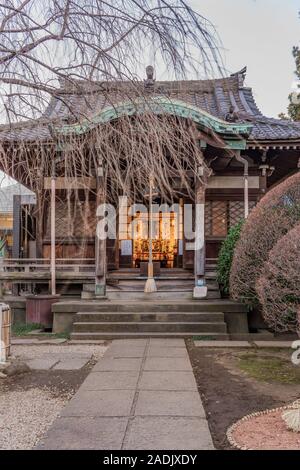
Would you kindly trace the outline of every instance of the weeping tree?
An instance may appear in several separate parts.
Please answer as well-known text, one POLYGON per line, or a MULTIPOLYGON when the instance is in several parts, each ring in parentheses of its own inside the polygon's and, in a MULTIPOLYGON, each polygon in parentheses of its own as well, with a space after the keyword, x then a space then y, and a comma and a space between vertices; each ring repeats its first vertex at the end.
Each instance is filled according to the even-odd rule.
MULTIPOLYGON (((44 178, 52 174, 54 161, 56 175, 70 179, 70 186, 59 195, 65 211, 63 217, 65 237, 74 236, 82 224, 87 235, 95 235, 95 210, 90 201, 95 188, 83 183, 85 177, 94 176, 96 168, 100 165, 104 167, 105 200, 115 203, 120 194, 126 194, 132 201, 141 200, 151 174, 164 200, 171 201, 173 196, 172 188, 174 176, 179 178, 183 192, 191 195, 192 187, 190 178, 199 178, 197 167, 204 167, 202 184, 209 173, 199 146, 200 133, 191 121, 152 111, 150 94, 139 77, 146 57, 166 68, 172 78, 183 78, 191 72, 208 77, 222 70, 218 38, 215 30, 208 20, 194 11, 182 0, 115 0, 111 1, 93 0, 82 2, 78 0, 7 0, 0 8, 0 85, 3 108, 1 116, 6 123, 7 132, 13 131, 17 137, 22 120, 27 119, 26 125, 34 130, 43 128, 42 137, 31 138, 30 142, 19 140, 2 141, 0 145, 0 158, 2 170, 37 193, 37 231, 42 235, 45 213, 49 206, 49 192, 44 190, 44 178), (113 106, 118 102, 131 101, 134 107, 139 100, 144 102, 144 113, 135 112, 131 117, 123 115, 111 122, 93 126, 95 83, 98 93, 102 94, 107 104, 113 106), (86 124, 87 132, 77 134, 71 126, 64 132, 66 120, 49 121, 44 113, 50 99, 60 100, 68 113, 68 123, 86 124), (68 90, 84 99, 84 110, 75 108, 68 99, 68 90), (81 180, 80 193, 75 182, 81 180)), ((219 147, 223 145, 216 135, 211 137, 219 147)), ((154 83, 150 72, 149 84, 154 83)))
POLYGON ((49 96, 57 96, 59 81, 65 81, 75 87, 77 93, 81 94, 88 82, 126 80, 136 89, 135 83, 146 58, 161 63, 172 74, 178 77, 194 70, 207 76, 220 67, 219 42, 212 24, 205 18, 191 9, 184 0, 145 0, 141 2, 134 0, 92 0, 85 2, 77 0, 8 0, 0 4, 0 81, 2 102, 5 110, 6 118, 9 122, 29 117, 38 118, 49 100, 49 96))
MULTIPOLYGON (((37 193, 39 204, 39 220, 42 225, 42 215, 49 206, 49 193, 44 191, 44 177, 52 175, 54 160, 56 176, 62 176, 70 183, 61 196, 61 201, 67 209, 67 224, 66 235, 73 236, 77 228, 74 224, 74 210, 80 215, 81 222, 86 225, 90 221, 92 225, 87 231, 92 235, 94 228, 93 218, 90 212, 95 210, 89 202, 96 189, 89 185, 89 176, 95 176, 95 171, 99 166, 103 167, 105 186, 105 200, 117 206, 119 195, 126 195, 131 202, 142 202, 145 191, 149 185, 149 174, 153 175, 153 183, 159 190, 161 198, 166 202, 174 202, 173 179, 177 178, 181 194, 193 196, 194 187, 191 183, 196 178, 204 184, 211 171, 204 160, 199 143, 200 133, 192 121, 169 115, 159 115, 149 112, 130 116, 122 116, 111 122, 97 126, 80 135, 76 134, 70 126, 65 133, 59 128, 51 127, 52 141, 48 142, 36 140, 29 145, 22 141, 0 146, 0 157, 4 171, 37 193), (197 175, 199 166, 203 167, 203 176, 197 175)), ((220 144, 216 137, 216 145, 220 144)))

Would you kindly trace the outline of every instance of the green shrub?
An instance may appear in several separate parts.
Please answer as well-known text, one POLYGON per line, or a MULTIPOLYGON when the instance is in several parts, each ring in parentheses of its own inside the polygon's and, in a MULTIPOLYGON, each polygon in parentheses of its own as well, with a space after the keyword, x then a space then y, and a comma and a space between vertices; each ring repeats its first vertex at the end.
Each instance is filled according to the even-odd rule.
POLYGON ((227 237, 222 244, 219 255, 218 259, 217 268, 217 279, 223 294, 228 295, 229 293, 229 284, 230 274, 233 257, 234 252, 236 244, 239 240, 242 226, 244 222, 242 219, 241 221, 230 229, 228 233, 227 237))

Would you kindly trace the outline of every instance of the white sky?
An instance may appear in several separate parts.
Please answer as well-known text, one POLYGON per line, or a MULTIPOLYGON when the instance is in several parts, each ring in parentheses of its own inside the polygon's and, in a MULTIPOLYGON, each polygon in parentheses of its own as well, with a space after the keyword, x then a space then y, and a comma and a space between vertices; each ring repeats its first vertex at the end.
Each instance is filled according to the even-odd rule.
POLYGON ((216 28, 222 41, 226 67, 232 74, 247 65, 248 69, 246 85, 253 88, 257 104, 265 115, 277 117, 279 113, 286 110, 288 102, 288 95, 295 83, 295 64, 292 54, 292 48, 300 43, 300 20, 298 14, 300 7, 300 0, 187 0, 188 4, 212 22, 216 28))

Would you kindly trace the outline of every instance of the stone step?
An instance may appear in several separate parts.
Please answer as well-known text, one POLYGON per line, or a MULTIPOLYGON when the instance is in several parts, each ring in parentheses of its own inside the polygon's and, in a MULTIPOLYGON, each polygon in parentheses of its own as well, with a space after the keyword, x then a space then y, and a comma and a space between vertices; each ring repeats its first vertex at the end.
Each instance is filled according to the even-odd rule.
POLYGON ((221 322, 217 323, 207 322, 79 322, 75 322, 73 325, 73 332, 78 333, 82 332, 87 333, 98 332, 96 333, 109 332, 145 332, 149 333, 154 332, 168 333, 173 332, 199 332, 204 333, 209 332, 226 333, 227 329, 226 324, 221 322))
MULTIPOLYGON (((166 281, 157 280, 156 284, 158 291, 174 291, 172 290, 184 291, 188 290, 192 292, 195 284, 195 280, 181 280, 180 282, 166 281)), ((107 288, 108 291, 114 289, 126 290, 131 291, 143 291, 145 286, 146 278, 138 281, 120 281, 113 284, 108 283, 107 288)), ((219 286, 216 281, 207 281, 207 287, 209 291, 219 291, 219 286)), ((88 290, 85 285, 84 290, 94 292, 95 288, 93 284, 88 290)))
POLYGON ((145 332, 120 332, 122 333, 113 332, 100 333, 71 333, 71 340, 78 342, 90 340, 91 341, 121 339, 153 338, 193 338, 209 340, 228 340, 230 335, 222 333, 206 332, 207 333, 199 332, 167 332, 169 333, 161 332, 153 332, 149 333, 145 332))
POLYGON ((187 322, 224 322, 224 314, 221 312, 179 312, 168 312, 170 311, 158 313, 152 312, 137 312, 133 313, 127 312, 111 312, 107 313, 91 312, 77 312, 75 319, 76 322, 134 322, 138 321, 147 322, 161 321, 176 322, 180 321, 187 322))
MULTIPOLYGON (((195 283, 194 279, 183 279, 179 280, 167 279, 156 279, 156 284, 158 291, 172 291, 176 290, 181 291, 188 291, 192 292, 194 287, 195 283)), ((146 278, 141 278, 137 279, 132 279, 124 280, 112 279, 108 280, 107 285, 107 291, 115 290, 130 291, 143 291, 145 286, 146 278)), ((208 280, 206 284, 209 291, 219 291, 219 285, 215 280, 211 279, 212 280, 208 280)), ((92 284, 83 284, 82 292, 89 292, 94 293, 95 289, 95 285, 91 283, 92 284)))
POLYGON ((158 300, 154 300, 151 293, 146 301, 129 301, 125 303, 124 301, 96 300, 82 301, 84 300, 70 300, 60 301, 52 305, 52 311, 60 313, 95 312, 99 313, 104 312, 127 312, 131 313, 152 312, 158 313, 163 312, 237 312, 246 313, 248 308, 244 305, 233 301, 223 299, 217 300, 192 300, 186 301, 158 300))
MULTIPOLYGON (((194 280, 194 274, 190 273, 186 273, 188 274, 172 274, 174 275, 160 274, 159 276, 155 276, 155 279, 163 281, 167 281, 169 280, 173 281, 180 280, 194 280)), ((125 274, 121 275, 115 274, 113 275, 109 274, 107 278, 109 282, 109 280, 124 281, 133 280, 137 281, 146 279, 146 276, 144 276, 133 274, 125 274)))
MULTIPOLYGON (((144 291, 129 291, 115 290, 107 289, 107 295, 108 299, 112 300, 135 301, 148 301, 150 296, 152 300, 169 300, 171 295, 173 300, 193 300, 193 295, 192 290, 182 291, 177 290, 171 291, 165 291, 161 290, 150 294, 144 293, 144 291)), ((208 291, 206 299, 220 299, 221 296, 219 291, 208 291)))

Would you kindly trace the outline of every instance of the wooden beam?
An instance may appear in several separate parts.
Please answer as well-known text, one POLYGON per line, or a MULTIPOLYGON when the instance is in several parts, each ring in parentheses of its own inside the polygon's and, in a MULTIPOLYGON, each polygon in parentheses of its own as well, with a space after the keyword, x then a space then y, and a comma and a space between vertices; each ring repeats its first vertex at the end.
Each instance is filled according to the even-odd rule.
MULTIPOLYGON (((79 177, 75 178, 65 177, 56 177, 56 190, 73 189, 96 189, 97 185, 96 178, 92 177, 79 177)), ((44 190, 51 190, 51 177, 44 177, 44 190)))

